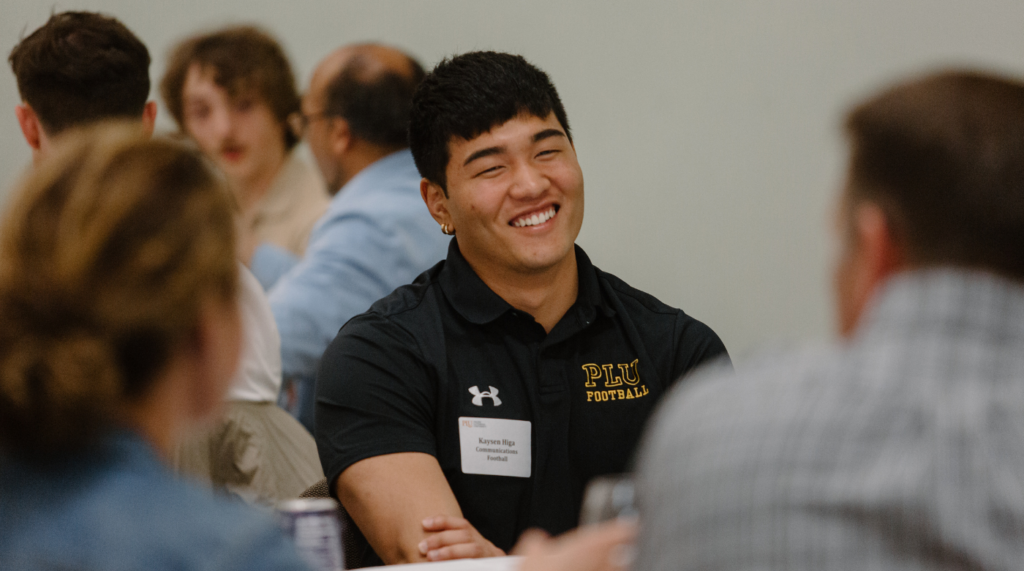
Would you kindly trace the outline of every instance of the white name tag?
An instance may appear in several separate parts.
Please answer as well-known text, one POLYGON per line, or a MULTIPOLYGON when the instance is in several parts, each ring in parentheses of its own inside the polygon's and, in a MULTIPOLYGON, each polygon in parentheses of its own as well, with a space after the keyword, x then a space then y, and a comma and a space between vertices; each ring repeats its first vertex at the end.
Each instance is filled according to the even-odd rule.
POLYGON ((531 423, 527 421, 488 418, 460 417, 459 423, 462 469, 462 473, 520 477, 528 478, 531 474, 532 459, 531 452, 531 423))

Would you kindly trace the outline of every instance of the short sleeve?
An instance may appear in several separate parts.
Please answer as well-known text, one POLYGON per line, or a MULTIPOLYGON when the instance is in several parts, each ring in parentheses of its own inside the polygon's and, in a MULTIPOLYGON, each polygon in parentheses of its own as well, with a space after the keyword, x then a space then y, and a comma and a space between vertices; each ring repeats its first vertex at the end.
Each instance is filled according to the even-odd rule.
MULTIPOLYGON (((403 452, 422 452, 436 456, 436 444, 433 432, 435 407, 437 398, 436 373, 423 359, 417 341, 410 333, 381 315, 371 312, 352 319, 342 329, 323 355, 317 379, 317 398, 315 420, 317 447, 328 482, 333 483, 347 467, 361 460, 380 455, 403 452)), ((330 485, 331 493, 335 494, 335 487, 330 485)))
POLYGON ((675 341, 676 353, 673 372, 676 379, 688 375, 693 371, 707 365, 721 366, 731 370, 731 361, 725 346, 721 339, 712 329, 702 322, 691 317, 680 311, 676 318, 675 329, 675 341))

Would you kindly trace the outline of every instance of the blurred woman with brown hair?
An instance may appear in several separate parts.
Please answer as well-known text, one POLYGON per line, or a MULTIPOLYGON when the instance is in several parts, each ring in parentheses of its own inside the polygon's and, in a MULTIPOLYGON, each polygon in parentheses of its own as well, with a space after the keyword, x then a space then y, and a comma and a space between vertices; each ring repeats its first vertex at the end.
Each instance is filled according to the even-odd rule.
POLYGON ((292 547, 269 519, 238 503, 218 499, 175 478, 165 466, 180 431, 217 410, 237 363, 241 336, 237 299, 238 280, 231 205, 227 192, 196 153, 170 141, 150 140, 127 126, 106 126, 73 135, 19 185, 0 224, 0 567, 7 569, 303 569, 292 547))

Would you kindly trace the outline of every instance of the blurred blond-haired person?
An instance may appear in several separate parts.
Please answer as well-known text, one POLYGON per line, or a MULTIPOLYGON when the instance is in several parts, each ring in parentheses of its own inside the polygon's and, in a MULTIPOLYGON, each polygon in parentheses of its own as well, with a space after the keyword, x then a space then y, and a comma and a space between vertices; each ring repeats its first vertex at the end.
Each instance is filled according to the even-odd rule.
POLYGON ((149 139, 135 126, 101 126, 69 136, 19 184, 0 226, 0 394, 0 560, 10 569, 205 569, 215 560, 221 569, 303 569, 292 547, 270 520, 239 503, 218 499, 173 476, 166 465, 180 431, 218 410, 238 361, 241 339, 233 215, 228 192, 196 153, 171 142, 149 139))

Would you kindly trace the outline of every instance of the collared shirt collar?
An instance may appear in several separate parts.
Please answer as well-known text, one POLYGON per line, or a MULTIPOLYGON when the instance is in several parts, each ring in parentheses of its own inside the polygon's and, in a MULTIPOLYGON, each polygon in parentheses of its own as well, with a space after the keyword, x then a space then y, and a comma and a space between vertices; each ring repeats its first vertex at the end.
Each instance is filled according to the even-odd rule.
POLYGON ((1024 283, 988 272, 954 267, 937 267, 903 272, 890 278, 876 295, 873 305, 863 317, 864 325, 857 330, 856 338, 874 338, 880 335, 889 335, 900 338, 909 336, 928 337, 959 335, 970 335, 981 338, 1013 339, 1015 343, 1024 342, 1024 283))
POLYGON ((575 245, 575 250, 579 280, 577 300, 575 305, 581 308, 593 308, 601 310, 607 316, 615 315, 615 311, 602 293, 596 269, 589 258, 579 246, 575 245))
POLYGON ((406 148, 387 155, 370 164, 360 171, 347 182, 336 192, 335 197, 340 196, 351 197, 364 192, 371 192, 378 187, 380 179, 399 174, 411 169, 415 172, 415 167, 410 150, 406 148))
MULTIPOLYGON (((457 238, 452 238, 445 265, 438 279, 445 296, 462 317, 475 324, 490 323, 514 308, 485 284, 475 272, 463 256, 458 246, 457 238)), ((614 311, 602 295, 596 269, 582 249, 577 244, 574 248, 577 262, 578 280, 578 289, 577 300, 567 314, 575 310, 592 311, 598 307, 607 315, 613 315, 614 311)))

